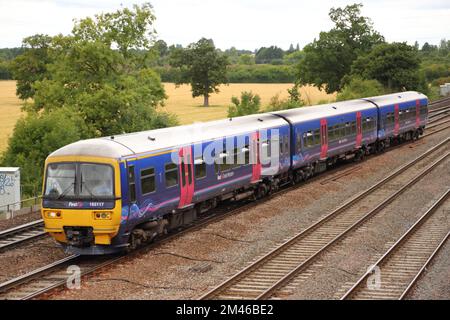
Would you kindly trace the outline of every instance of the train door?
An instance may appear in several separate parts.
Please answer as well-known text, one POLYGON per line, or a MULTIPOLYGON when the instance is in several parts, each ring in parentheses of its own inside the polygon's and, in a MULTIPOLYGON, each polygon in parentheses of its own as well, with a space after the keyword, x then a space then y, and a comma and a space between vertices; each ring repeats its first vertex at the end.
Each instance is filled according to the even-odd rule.
POLYGON ((362 121, 361 112, 357 112, 356 115, 356 146, 357 148, 361 147, 362 141, 362 121))
POLYGON ((326 159, 327 155, 328 147, 328 134, 327 123, 327 119, 321 119, 320 122, 320 130, 321 144, 321 148, 320 159, 326 159))
POLYGON ((250 148, 251 152, 252 168, 252 174, 251 183, 256 182, 260 180, 261 174, 261 170, 262 168, 260 158, 260 136, 259 131, 255 131, 257 132, 252 133, 251 137, 250 148))
POLYGON ((417 129, 420 125, 420 100, 416 100, 416 119, 415 126, 417 129))
POLYGON ((399 133, 400 124, 399 123, 399 106, 397 103, 394 108, 394 122, 395 120, 394 129, 394 135, 398 135, 399 133))
POLYGON ((189 147, 184 147, 179 150, 179 166, 180 188, 180 198, 178 207, 181 208, 185 207, 191 204, 194 192, 194 186, 193 163, 192 154, 191 150, 191 146, 187 146, 189 147))

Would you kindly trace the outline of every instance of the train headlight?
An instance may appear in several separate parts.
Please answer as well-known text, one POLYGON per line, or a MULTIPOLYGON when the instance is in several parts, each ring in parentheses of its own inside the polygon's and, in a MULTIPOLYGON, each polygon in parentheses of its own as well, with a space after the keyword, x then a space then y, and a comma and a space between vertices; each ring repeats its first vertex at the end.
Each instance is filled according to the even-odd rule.
POLYGON ((52 219, 58 219, 62 218, 62 216, 61 211, 53 210, 45 210, 44 213, 45 217, 52 219))
POLYGON ((112 212, 108 211, 107 212, 103 211, 101 212, 94 212, 94 219, 99 220, 111 220, 112 216, 112 212))

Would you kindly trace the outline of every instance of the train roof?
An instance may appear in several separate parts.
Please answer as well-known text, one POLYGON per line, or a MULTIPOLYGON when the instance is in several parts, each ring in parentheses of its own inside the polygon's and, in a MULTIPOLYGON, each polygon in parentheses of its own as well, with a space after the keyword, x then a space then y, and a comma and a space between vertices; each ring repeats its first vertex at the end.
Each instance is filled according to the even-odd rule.
POLYGON ((287 119, 292 123, 297 123, 304 122, 312 120, 317 120, 326 117, 330 117, 360 111, 368 110, 377 108, 373 104, 367 101, 360 99, 355 100, 345 101, 315 106, 292 109, 274 112, 271 114, 276 114, 281 116, 287 119))
POLYGON ((217 139, 233 135, 244 134, 258 130, 265 129, 287 125, 287 123, 281 118, 269 113, 251 115, 206 122, 195 123, 190 125, 186 125, 139 132, 86 140, 82 140, 63 147, 51 153, 49 157, 74 155, 79 156, 98 156, 112 158, 120 158, 128 156, 181 146, 192 143, 217 139))
POLYGON ((382 106, 428 98, 419 92, 404 92, 389 95, 332 103, 323 105, 300 108, 268 113, 259 114, 180 126, 139 132, 78 141, 63 147, 51 153, 49 157, 60 156, 98 156, 117 159, 125 157, 199 142, 213 140, 234 135, 245 134, 253 131, 288 125, 283 118, 296 123, 359 111, 369 110, 377 107, 373 103, 382 106))
POLYGON ((366 100, 371 101, 376 104, 380 107, 388 106, 405 102, 425 99, 429 99, 423 94, 418 92, 412 91, 406 91, 408 92, 403 92, 390 94, 386 95, 371 97, 363 99, 366 100))

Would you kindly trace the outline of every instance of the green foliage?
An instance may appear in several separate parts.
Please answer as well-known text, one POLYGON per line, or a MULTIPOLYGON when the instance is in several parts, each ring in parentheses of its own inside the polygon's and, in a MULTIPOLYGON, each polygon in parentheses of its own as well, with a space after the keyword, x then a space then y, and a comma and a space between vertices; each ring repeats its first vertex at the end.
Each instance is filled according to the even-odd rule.
POLYGON ((280 99, 279 94, 276 95, 271 98, 270 102, 265 111, 267 112, 284 110, 287 109, 298 108, 304 106, 306 103, 302 99, 299 90, 300 85, 297 82, 291 89, 287 89, 288 93, 289 93, 289 97, 285 99, 280 99))
POLYGON ((248 115, 258 113, 260 108, 261 102, 260 96, 251 92, 245 91, 241 93, 241 99, 233 96, 231 100, 233 105, 229 107, 228 112, 228 117, 232 118, 233 117, 248 115))
POLYGON ((34 97, 35 91, 34 86, 37 82, 49 77, 47 68, 49 63, 51 63, 52 59, 50 49, 52 42, 52 38, 47 35, 38 34, 33 36, 28 37, 23 40, 24 53, 16 57, 11 64, 11 69, 14 77, 17 81, 16 95, 23 100, 34 97))
POLYGON ((370 51, 373 45, 384 42, 384 38, 377 32, 373 30, 372 24, 369 18, 361 16, 361 12, 362 4, 349 5, 344 8, 332 8, 328 14, 336 26, 328 32, 321 32, 318 40, 315 40, 303 48, 304 58, 299 62, 298 71, 299 82, 303 84, 312 84, 331 93, 341 89, 341 81, 343 77, 349 73, 352 64, 359 54, 370 51))
POLYGON ((283 63, 286 65, 295 65, 297 64, 304 58, 305 54, 303 51, 295 51, 291 53, 285 55, 283 59, 283 63))
POLYGON ((11 71, 10 62, 8 61, 0 60, 0 80, 8 80, 12 79, 12 75, 11 71))
POLYGON ((255 58, 255 62, 258 64, 281 64, 284 55, 284 51, 276 46, 272 46, 267 48, 265 47, 260 48, 256 53, 255 58))
MULTIPOLYGON (((28 112, 29 116, 19 121, 10 140, 10 144, 3 158, 4 164, 21 166, 24 181, 35 185, 39 184, 44 159, 49 153, 62 146, 75 140, 165 127, 176 124, 176 118, 172 115, 157 110, 157 106, 162 106, 166 96, 158 74, 150 68, 156 58, 150 47, 153 37, 153 26, 154 17, 149 3, 141 6, 134 6, 132 10, 125 8, 112 13, 107 13, 76 21, 72 34, 68 36, 57 36, 53 38, 33 38, 25 40, 29 47, 22 56, 16 58, 16 72, 23 73, 22 82, 33 91, 33 101, 24 104, 24 110, 28 112), (25 66, 37 66, 41 68, 38 72, 27 75, 25 66), (45 62, 36 60, 39 55, 49 58, 45 62), (35 45, 35 40, 45 39, 35 45)), ((25 87, 18 83, 18 88, 25 87)))
POLYGON ((295 78, 295 68, 292 66, 280 65, 276 65, 261 64, 257 65, 233 65, 228 68, 228 78, 230 83, 290 83, 294 82, 295 78))
POLYGON ((414 48, 404 43, 394 43, 388 44, 386 43, 375 46, 370 53, 361 56, 352 64, 352 75, 360 76, 365 79, 376 79, 390 91, 417 90, 421 91, 426 90, 424 82, 419 73, 420 60, 418 56, 418 52, 414 48))
POLYGON ((342 101, 361 98, 368 97, 376 96, 385 94, 386 92, 382 84, 376 80, 364 80, 359 77, 353 77, 344 87, 341 92, 338 93, 336 101, 342 101))
POLYGON ((213 41, 209 39, 202 38, 196 43, 191 44, 185 49, 180 49, 173 52, 171 59, 171 65, 181 70, 180 78, 176 82, 177 85, 187 83, 191 85, 192 97, 204 96, 204 106, 209 106, 209 97, 211 93, 218 93, 220 84, 228 83, 227 72, 227 66, 229 63, 227 57, 219 52, 215 47, 213 41))
POLYGON ((239 58, 238 63, 242 65, 254 65, 255 63, 255 57, 253 55, 249 54, 242 54, 244 55, 240 55, 239 58))
POLYGON ((24 48, 23 47, 19 47, 17 48, 1 48, 0 51, 0 60, 8 61, 12 60, 24 52, 24 48))
MULTIPOLYGON (((166 98, 158 74, 146 66, 150 61, 151 55, 142 54, 137 49, 148 48, 150 41, 148 33, 154 18, 149 5, 145 4, 141 7, 134 7, 134 12, 127 9, 120 10, 114 13, 97 15, 94 19, 88 18, 77 21, 72 37, 58 37, 53 40, 55 56, 55 61, 47 67, 51 77, 38 82, 34 86, 36 90, 33 103, 27 107, 27 111, 54 110, 63 106, 72 108, 81 114, 87 125, 90 136, 102 136, 150 129, 155 127, 154 119, 159 119, 156 108, 166 98), (127 26, 122 25, 127 20, 127 26)), ((167 125, 173 125, 173 118, 171 120, 167 125)), ((160 119, 157 125, 161 126, 160 119)))
POLYGON ((61 108, 52 112, 47 112, 38 114, 32 113, 25 117, 23 117, 16 123, 13 136, 9 140, 8 147, 1 160, 1 166, 17 166, 21 167, 21 183, 27 185, 33 185, 35 190, 39 190, 40 186, 43 166, 45 160, 49 153, 63 146, 80 139, 87 138, 87 129, 82 117, 71 109, 67 108, 61 108))
POLYGON ((446 76, 448 77, 443 77, 436 79, 430 83, 434 86, 438 86, 443 85, 446 83, 450 83, 450 76, 446 76))

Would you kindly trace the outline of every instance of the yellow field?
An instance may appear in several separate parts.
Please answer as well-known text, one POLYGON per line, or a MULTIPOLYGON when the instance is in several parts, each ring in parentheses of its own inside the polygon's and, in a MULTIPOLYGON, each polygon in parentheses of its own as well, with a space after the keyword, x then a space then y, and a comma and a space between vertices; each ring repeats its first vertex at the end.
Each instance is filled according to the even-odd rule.
MULTIPOLYGON (((221 85, 219 94, 212 94, 210 98, 210 107, 203 107, 203 97, 198 97, 193 100, 189 85, 183 85, 177 88, 171 83, 164 83, 166 93, 169 97, 167 101, 164 110, 173 113, 177 115, 181 124, 186 124, 198 121, 205 121, 224 118, 226 117, 228 108, 231 104, 232 95, 240 98, 241 91, 251 91, 261 97, 262 108, 269 104, 271 98, 279 93, 280 98, 284 98, 288 96, 287 89, 291 88, 293 84, 239 84, 221 85)), ((309 104, 314 104, 322 100, 335 100, 335 95, 327 95, 324 91, 320 91, 314 87, 302 87, 300 90, 302 97, 309 104)))
MULTIPOLYGON (((198 121, 205 121, 223 118, 227 115, 228 106, 231 105, 231 97, 236 96, 240 97, 241 91, 251 91, 256 94, 260 95, 262 106, 265 107, 269 102, 271 97, 279 94, 281 99, 288 96, 287 89, 292 87, 292 84, 236 84, 224 85, 220 87, 220 93, 211 95, 210 100, 211 107, 202 107, 203 97, 193 99, 191 95, 190 86, 184 85, 177 88, 171 83, 164 84, 168 97, 164 110, 176 114, 181 124, 186 124, 198 121)), ((21 115, 21 102, 15 95, 15 81, 0 81, 0 153, 6 149, 8 141, 8 136, 12 133, 15 123, 21 115)), ((321 92, 313 87, 302 87, 300 90, 302 97, 310 104, 314 104, 321 100, 327 100, 334 99, 335 95, 328 95, 324 92, 321 92)))
POLYGON ((0 81, 0 153, 6 149, 8 141, 8 137, 12 132, 15 124, 22 114, 21 109, 21 102, 15 95, 16 86, 15 85, 15 81, 0 81))

